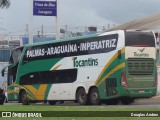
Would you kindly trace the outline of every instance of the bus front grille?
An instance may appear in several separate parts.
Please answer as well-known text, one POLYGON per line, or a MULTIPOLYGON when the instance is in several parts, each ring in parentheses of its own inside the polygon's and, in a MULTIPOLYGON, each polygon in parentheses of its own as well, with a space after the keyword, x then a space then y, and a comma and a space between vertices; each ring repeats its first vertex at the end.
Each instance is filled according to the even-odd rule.
POLYGON ((152 75, 154 70, 154 60, 151 58, 144 58, 146 59, 142 58, 129 58, 127 61, 128 65, 127 63, 129 75, 152 75))

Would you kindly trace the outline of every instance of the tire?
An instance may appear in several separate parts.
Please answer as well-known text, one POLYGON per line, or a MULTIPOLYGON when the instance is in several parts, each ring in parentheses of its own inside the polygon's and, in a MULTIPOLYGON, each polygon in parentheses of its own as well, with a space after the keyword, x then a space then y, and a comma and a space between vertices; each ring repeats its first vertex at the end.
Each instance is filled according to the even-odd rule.
POLYGON ((91 104, 94 105, 99 105, 100 103, 99 93, 97 88, 92 88, 89 95, 90 101, 91 104))
POLYGON ((1 95, 0 96, 0 105, 3 105, 5 102, 5 95, 3 94, 1 95))
POLYGON ((23 91, 20 91, 19 96, 19 98, 18 103, 22 103, 22 99, 21 101, 22 97, 23 91))
POLYGON ((56 101, 48 101, 49 103, 49 105, 54 105, 58 102, 56 101))
POLYGON ((84 89, 85 88, 81 88, 77 91, 76 96, 76 98, 77 100, 80 105, 86 105, 87 103, 87 95, 84 89))
POLYGON ((127 99, 122 99, 121 102, 123 105, 129 105, 133 103, 134 103, 134 99, 129 98, 127 99))
POLYGON ((27 95, 26 91, 22 91, 20 95, 20 99, 23 105, 29 105, 29 103, 27 99, 27 95))

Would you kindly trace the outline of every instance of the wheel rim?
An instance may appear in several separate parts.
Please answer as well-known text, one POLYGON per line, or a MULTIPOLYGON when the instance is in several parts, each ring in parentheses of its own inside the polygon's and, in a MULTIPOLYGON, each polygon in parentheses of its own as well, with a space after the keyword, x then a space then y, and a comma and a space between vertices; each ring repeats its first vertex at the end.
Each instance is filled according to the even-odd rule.
POLYGON ((84 102, 85 96, 85 94, 80 94, 79 99, 80 102, 84 102))
POLYGON ((22 101, 24 101, 26 100, 26 93, 25 93, 23 94, 22 95, 22 99, 21 97, 22 101))
POLYGON ((98 95, 98 93, 93 93, 91 97, 93 98, 91 99, 95 101, 96 99, 97 101, 98 95))

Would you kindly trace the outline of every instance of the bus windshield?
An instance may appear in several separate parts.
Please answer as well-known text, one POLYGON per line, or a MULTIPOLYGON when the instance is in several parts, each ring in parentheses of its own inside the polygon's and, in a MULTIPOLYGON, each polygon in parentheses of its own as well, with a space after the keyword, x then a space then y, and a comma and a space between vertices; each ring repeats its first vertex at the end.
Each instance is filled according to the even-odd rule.
POLYGON ((23 50, 23 47, 19 47, 21 48, 18 48, 14 50, 13 50, 10 60, 10 64, 16 63, 20 61, 19 60, 23 50))
POLYGON ((153 33, 149 32, 126 32, 125 35, 125 46, 141 47, 155 47, 155 41, 153 33))

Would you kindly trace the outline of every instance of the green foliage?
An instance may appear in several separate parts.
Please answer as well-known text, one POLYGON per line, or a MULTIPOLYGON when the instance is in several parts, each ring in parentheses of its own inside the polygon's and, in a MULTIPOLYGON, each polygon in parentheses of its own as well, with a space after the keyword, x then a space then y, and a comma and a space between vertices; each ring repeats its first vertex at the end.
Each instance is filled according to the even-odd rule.
POLYGON ((10 0, 0 0, 0 8, 9 8, 10 4, 10 0))

